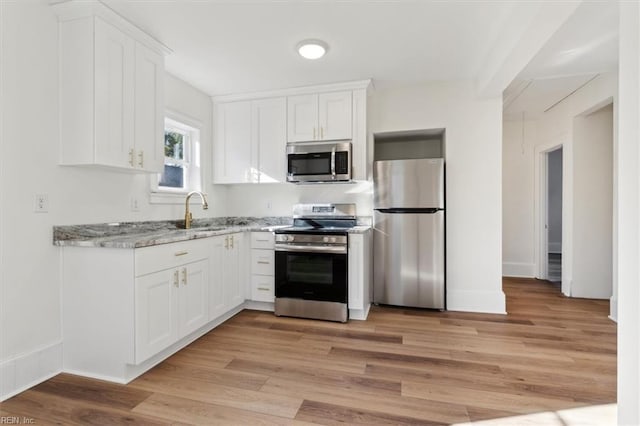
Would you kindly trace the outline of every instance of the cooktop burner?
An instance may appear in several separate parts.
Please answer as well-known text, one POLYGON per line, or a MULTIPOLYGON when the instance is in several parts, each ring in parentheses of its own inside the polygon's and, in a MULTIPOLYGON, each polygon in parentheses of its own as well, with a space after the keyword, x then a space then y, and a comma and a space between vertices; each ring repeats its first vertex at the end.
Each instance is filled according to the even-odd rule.
POLYGON ((355 205, 351 204, 299 204, 294 207, 294 221, 293 226, 278 229, 274 232, 277 234, 298 233, 313 234, 332 234, 337 235, 346 234, 349 229, 357 225, 357 220, 355 214, 355 205))

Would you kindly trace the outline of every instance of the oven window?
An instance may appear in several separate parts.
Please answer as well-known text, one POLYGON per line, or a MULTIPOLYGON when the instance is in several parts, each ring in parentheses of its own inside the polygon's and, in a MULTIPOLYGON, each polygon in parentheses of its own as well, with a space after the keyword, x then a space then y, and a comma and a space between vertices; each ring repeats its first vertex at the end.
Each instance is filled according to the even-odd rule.
POLYGON ((333 263, 332 258, 304 255, 299 255, 289 254, 287 265, 287 273, 289 280, 297 282, 302 282, 315 285, 323 285, 328 286, 332 285, 333 279, 333 263))
POLYGON ((275 255, 275 293, 276 297, 296 298, 300 299, 346 303, 347 299, 348 274, 347 267, 348 256, 343 254, 305 253, 277 251, 275 255))
POLYGON ((288 158, 289 166, 289 173, 296 175, 322 175, 331 173, 330 153, 322 153, 320 154, 290 154, 288 158))

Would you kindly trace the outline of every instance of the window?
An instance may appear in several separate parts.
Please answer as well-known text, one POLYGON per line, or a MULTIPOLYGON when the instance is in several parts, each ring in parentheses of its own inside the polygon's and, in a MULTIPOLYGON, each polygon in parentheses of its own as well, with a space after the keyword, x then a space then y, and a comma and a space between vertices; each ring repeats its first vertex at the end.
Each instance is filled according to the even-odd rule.
POLYGON ((176 114, 170 114, 165 119, 164 152, 164 170, 156 179, 152 179, 152 192, 168 194, 172 193, 181 195, 194 190, 201 190, 200 157, 200 131, 191 120, 176 117, 176 114))

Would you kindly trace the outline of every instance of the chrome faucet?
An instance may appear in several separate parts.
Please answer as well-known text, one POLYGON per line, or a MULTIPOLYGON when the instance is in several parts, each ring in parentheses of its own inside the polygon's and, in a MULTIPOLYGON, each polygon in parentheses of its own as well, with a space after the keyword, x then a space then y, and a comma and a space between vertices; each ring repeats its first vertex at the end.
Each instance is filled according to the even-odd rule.
POLYGON ((202 205, 204 210, 208 209, 208 205, 205 194, 199 191, 192 191, 187 194, 185 204, 185 229, 190 229, 192 222, 192 214, 189 210, 189 205, 190 197, 195 194, 199 195, 202 201, 202 205))

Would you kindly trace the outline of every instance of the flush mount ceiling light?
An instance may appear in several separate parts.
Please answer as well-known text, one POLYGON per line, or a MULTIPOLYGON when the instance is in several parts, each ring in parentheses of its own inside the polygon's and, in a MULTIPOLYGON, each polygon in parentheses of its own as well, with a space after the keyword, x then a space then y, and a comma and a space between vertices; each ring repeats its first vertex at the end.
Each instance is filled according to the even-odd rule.
POLYGON ((304 58, 312 60, 318 59, 324 56, 328 49, 328 44, 320 40, 308 39, 309 40, 304 40, 297 44, 297 49, 298 53, 304 58))

